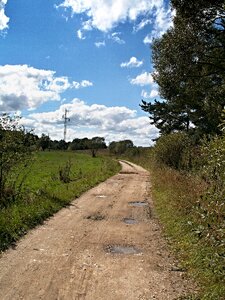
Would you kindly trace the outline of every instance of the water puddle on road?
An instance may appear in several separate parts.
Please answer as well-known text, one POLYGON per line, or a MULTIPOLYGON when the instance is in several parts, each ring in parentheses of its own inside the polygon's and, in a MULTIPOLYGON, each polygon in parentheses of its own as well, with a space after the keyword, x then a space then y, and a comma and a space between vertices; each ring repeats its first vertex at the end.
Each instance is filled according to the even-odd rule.
POLYGON ((107 196, 105 195, 96 195, 96 198, 107 198, 107 196))
POLYGON ((124 218, 123 221, 124 223, 130 225, 136 224, 139 222, 135 220, 136 219, 128 218, 124 218))
POLYGON ((105 248, 105 249, 107 253, 116 254, 137 254, 141 253, 141 251, 135 247, 133 246, 114 245, 110 245, 105 248))
POLYGON ((133 202, 129 202, 129 205, 135 207, 141 207, 146 206, 149 204, 147 202, 141 201, 135 201, 133 202))

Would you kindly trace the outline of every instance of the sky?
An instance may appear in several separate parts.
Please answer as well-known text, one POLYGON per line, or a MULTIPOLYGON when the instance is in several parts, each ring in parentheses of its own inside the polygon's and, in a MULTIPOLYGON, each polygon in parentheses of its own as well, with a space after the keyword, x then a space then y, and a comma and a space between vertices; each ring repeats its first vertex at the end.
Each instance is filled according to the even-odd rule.
POLYGON ((150 122, 148 115, 142 111, 139 105, 142 99, 149 102, 159 98, 158 89, 152 78, 153 67, 151 61, 151 46, 153 39, 161 36, 172 24, 172 12, 168 0, 37 0, 33 1, 21 0, 0 0, 0 112, 17 113, 22 117, 21 122, 28 130, 33 129, 35 134, 40 135, 44 133, 57 140, 63 139, 63 114, 68 110, 67 142, 77 138, 100 136, 105 138, 107 143, 126 139, 130 139, 138 146, 152 146, 152 140, 158 136, 158 130, 150 122))

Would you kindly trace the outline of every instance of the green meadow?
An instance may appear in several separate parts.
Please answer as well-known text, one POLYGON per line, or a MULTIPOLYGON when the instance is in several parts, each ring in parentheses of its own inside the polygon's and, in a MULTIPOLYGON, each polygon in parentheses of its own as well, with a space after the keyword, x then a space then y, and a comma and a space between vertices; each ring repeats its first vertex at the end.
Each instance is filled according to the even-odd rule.
POLYGON ((78 153, 66 151, 37 152, 33 156, 31 162, 17 169, 11 174, 11 178, 17 185, 21 185, 21 195, 13 202, 6 207, 1 208, 0 213, 0 250, 3 250, 12 245, 31 228, 41 223, 47 218, 51 216, 62 208, 70 204, 70 202, 92 187, 118 172, 120 169, 118 162, 106 157, 99 157, 93 158, 87 154, 78 153))

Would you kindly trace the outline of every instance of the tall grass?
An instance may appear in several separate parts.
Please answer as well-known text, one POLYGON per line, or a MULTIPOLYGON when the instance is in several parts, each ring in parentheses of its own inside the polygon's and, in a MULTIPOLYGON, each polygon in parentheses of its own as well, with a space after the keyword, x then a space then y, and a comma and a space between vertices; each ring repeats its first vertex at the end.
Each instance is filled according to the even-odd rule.
MULTIPOLYGON (((6 207, 0 209, 0 250, 4 250, 15 242, 31 228, 41 223, 60 209, 68 204, 87 190, 119 171, 120 167, 116 162, 108 158, 97 157, 93 158, 86 154, 76 154, 73 152, 61 152, 40 152, 35 155, 33 162, 29 169, 24 170, 20 176, 23 177, 25 172, 28 174, 24 179, 21 197, 6 207), (60 174, 66 170, 67 180, 65 181, 60 178, 60 174), (68 163, 70 166, 68 171, 68 163)), ((14 170, 16 175, 18 170, 14 170)))
MULTIPOLYGON (((225 291, 225 284, 224 243, 224 220, 218 223, 218 220, 210 218, 211 224, 206 223, 208 215, 204 209, 209 189, 208 183, 199 176, 190 172, 183 172, 161 165, 160 166, 154 161, 153 149, 145 149, 139 156, 133 157, 128 157, 128 159, 142 166, 150 171, 152 187, 152 194, 156 212, 163 227, 164 232, 168 239, 171 248, 179 259, 181 265, 198 284, 199 288, 199 295, 191 297, 191 299, 212 300, 220 300, 224 299, 225 291), (211 231, 216 227, 220 234, 220 240, 210 241, 208 240, 211 235, 211 231)), ((207 208, 214 217, 216 212, 212 206, 207 208)))

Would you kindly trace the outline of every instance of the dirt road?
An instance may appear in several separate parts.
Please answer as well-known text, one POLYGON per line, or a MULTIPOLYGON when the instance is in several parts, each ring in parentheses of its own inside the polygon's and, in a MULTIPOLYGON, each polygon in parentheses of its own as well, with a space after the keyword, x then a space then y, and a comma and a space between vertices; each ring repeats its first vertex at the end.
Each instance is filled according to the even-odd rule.
POLYGON ((167 249, 166 244, 161 235, 160 228, 152 210, 152 202, 149 196, 149 175, 147 171, 135 165, 122 162, 122 172, 89 191, 73 202, 71 206, 62 210, 41 226, 33 230, 20 241, 15 250, 11 249, 2 255, 0 262, 0 300, 33 299, 44 299, 49 300, 54 299, 119 300, 175 299, 187 292, 188 282, 182 278, 184 274, 176 270, 176 264, 167 249))

